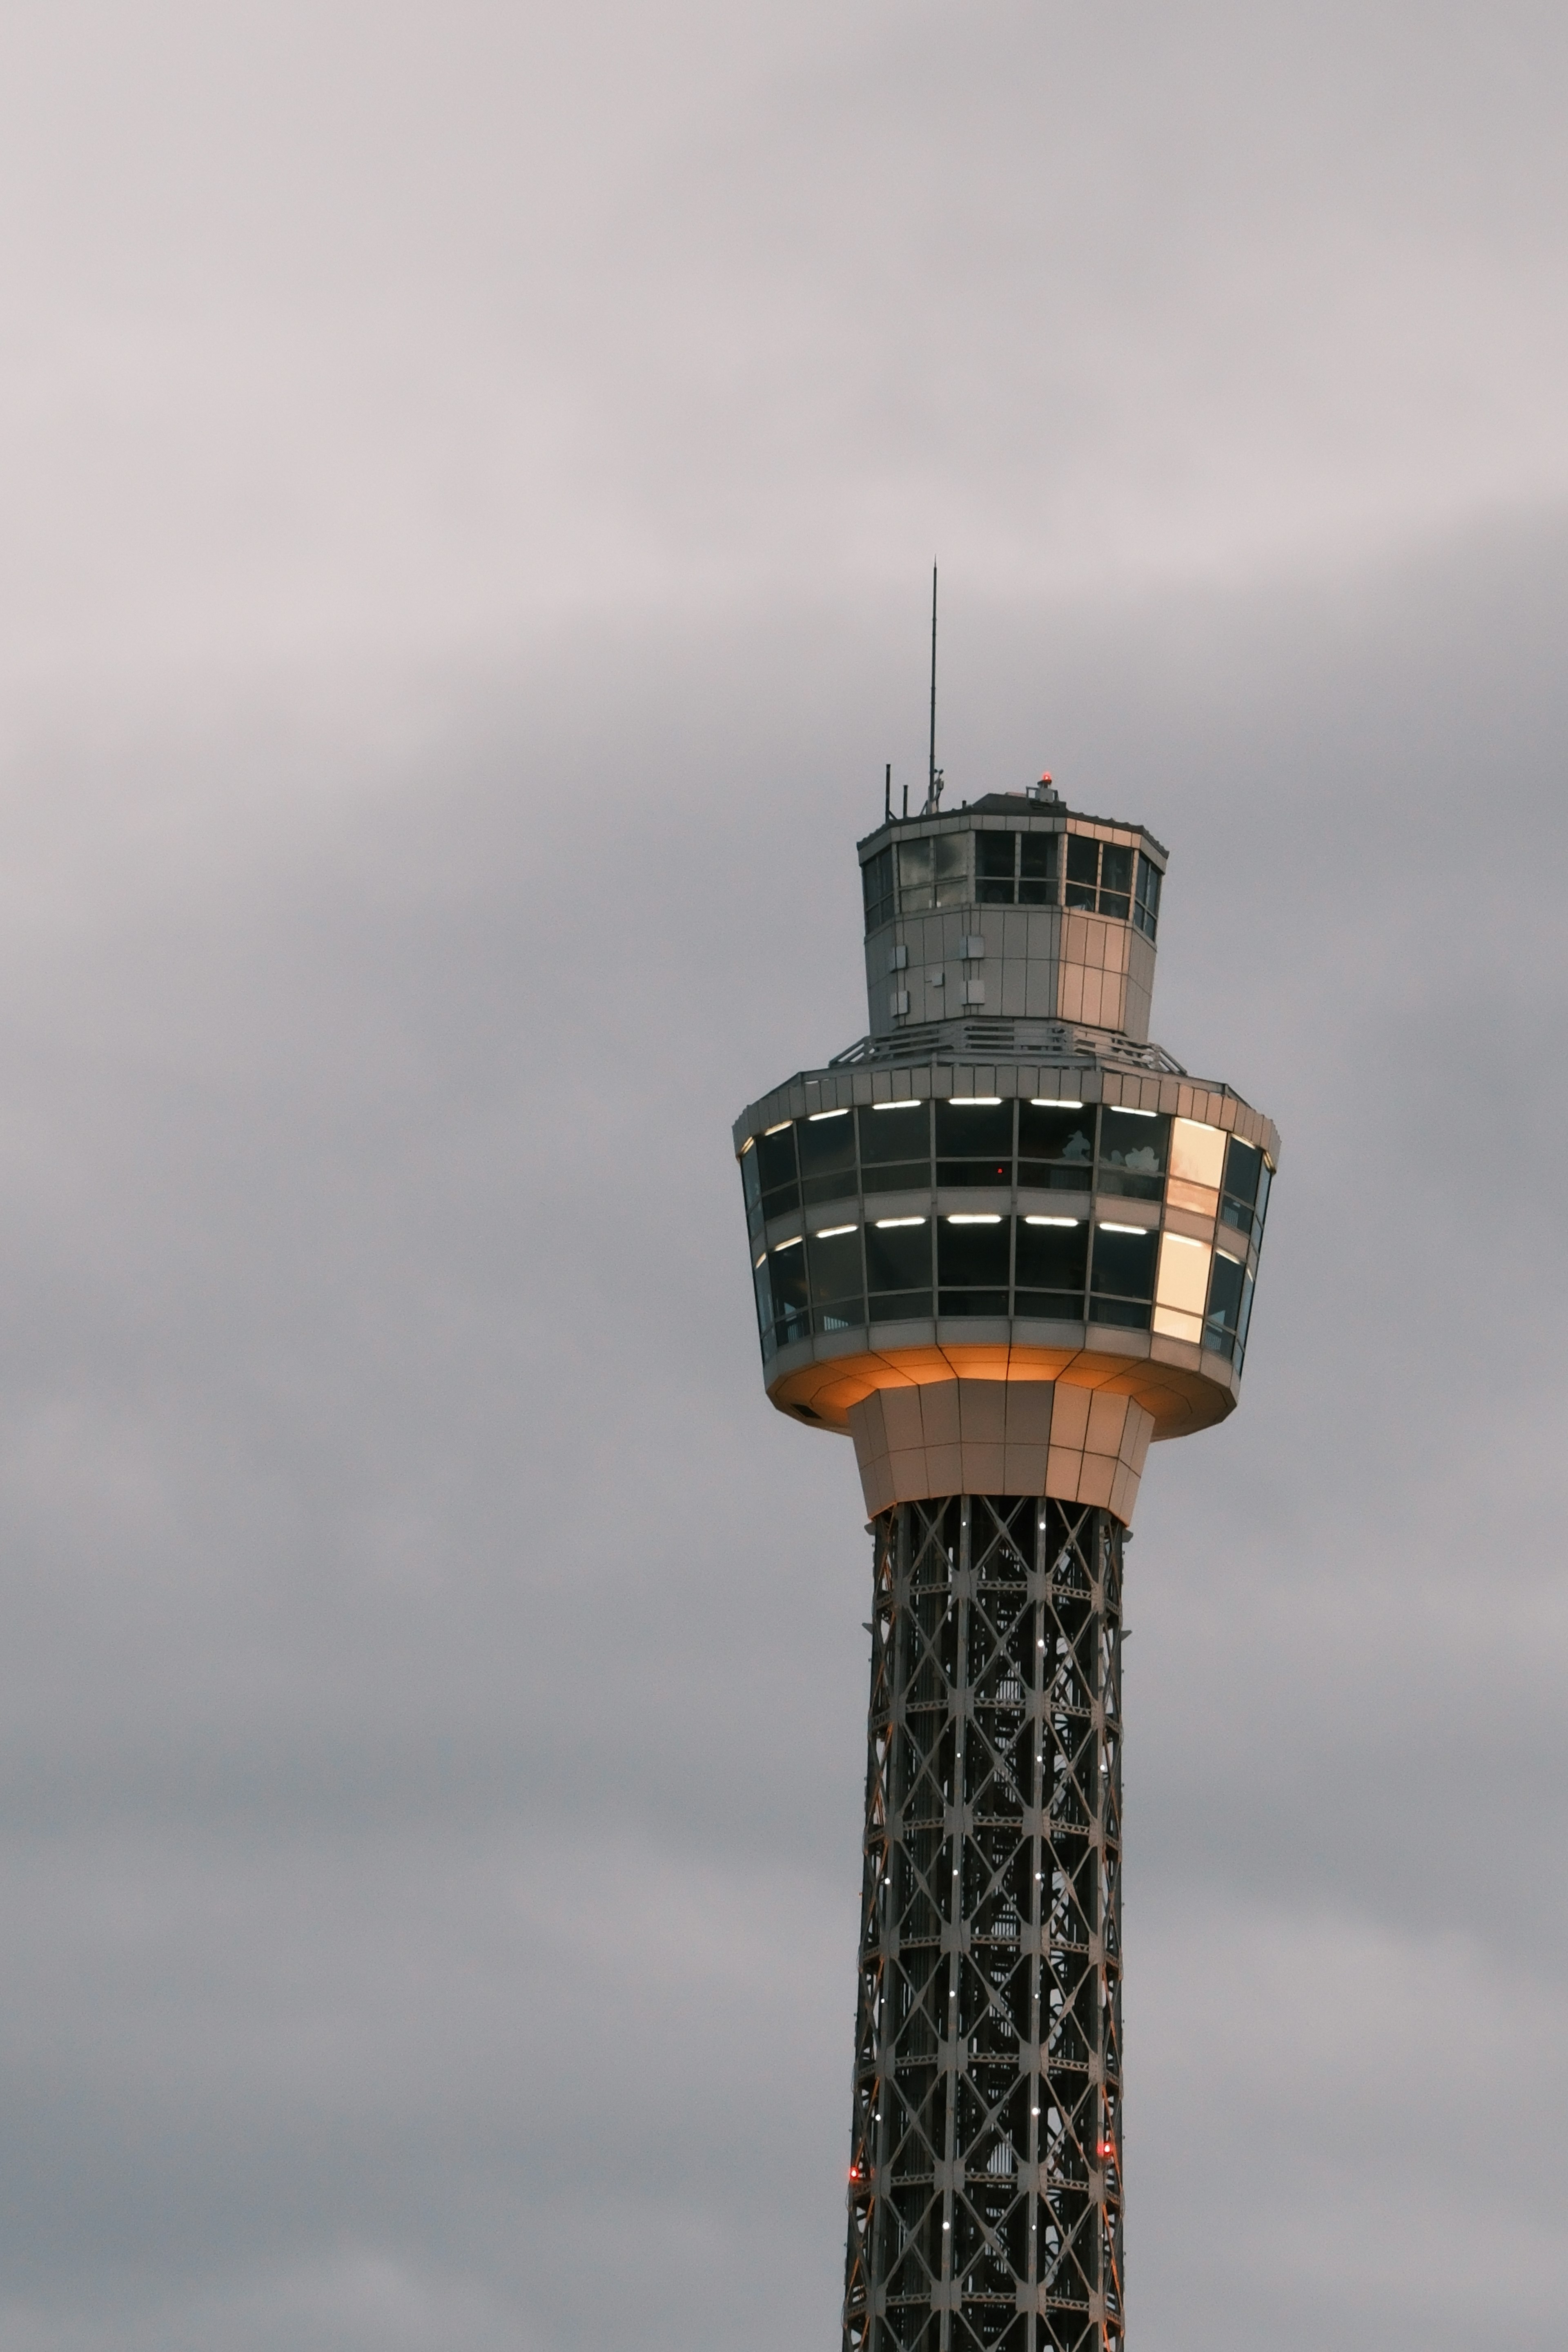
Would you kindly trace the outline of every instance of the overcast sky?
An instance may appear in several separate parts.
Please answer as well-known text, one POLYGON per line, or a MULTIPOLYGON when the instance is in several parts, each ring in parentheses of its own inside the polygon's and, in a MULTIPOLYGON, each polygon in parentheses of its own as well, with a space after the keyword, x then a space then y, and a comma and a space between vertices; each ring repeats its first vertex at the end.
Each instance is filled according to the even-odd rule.
POLYGON ((1568 2332, 1568 1589, 1562 1560, 1568 535, 1568 16, 1544 5, 776 5, 56 4, 0 14, 0 2352, 804 2352, 838 2340, 870 1567, 851 1449, 774 1416, 763 1399, 730 1120, 746 1100, 863 1030, 855 838, 923 761, 927 567, 944 565, 942 754, 955 799, 1054 771, 1070 803, 1147 823, 1172 851, 1153 1034, 1275 1116, 1285 1137, 1240 1413, 1149 1463, 1129 1559, 1128 2252, 1132 2352, 1559 2352, 1568 2332))

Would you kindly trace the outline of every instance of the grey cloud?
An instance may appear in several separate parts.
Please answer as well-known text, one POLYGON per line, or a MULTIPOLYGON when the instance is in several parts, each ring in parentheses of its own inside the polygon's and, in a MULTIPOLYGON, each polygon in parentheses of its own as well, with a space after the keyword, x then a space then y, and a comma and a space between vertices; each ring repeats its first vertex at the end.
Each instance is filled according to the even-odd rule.
POLYGON ((728 1123, 757 1088, 851 1042, 863 1015, 852 839, 923 761, 923 565, 944 562, 942 752, 959 797, 1054 766, 1073 799, 1143 817, 1173 849, 1155 1030, 1277 1115, 1286 1138, 1241 1414, 1150 1464, 1131 1562, 1128 1929, 1133 2326, 1171 2346, 1552 2347, 1561 2339, 1564 1626, 1558 1512, 1563 809, 1559 26, 1542 11, 1131 16, 1008 9, 526 17, 417 10, 16 12, 0 159, 9 332, 0 784, 0 1931, 3 2352, 740 2346, 833 2340, 841 2258, 868 1564, 849 1449, 784 1424, 762 1401, 728 1123))

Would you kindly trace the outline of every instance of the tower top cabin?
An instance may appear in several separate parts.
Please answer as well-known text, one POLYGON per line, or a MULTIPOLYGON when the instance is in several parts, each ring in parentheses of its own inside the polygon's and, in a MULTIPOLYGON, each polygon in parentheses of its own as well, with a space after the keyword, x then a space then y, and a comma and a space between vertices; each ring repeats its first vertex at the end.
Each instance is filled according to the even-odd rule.
POLYGON ((991 793, 952 812, 930 807, 916 816, 889 818, 858 844, 865 910, 869 1037, 878 1043, 948 1020, 979 1017, 1070 1023, 1147 1044, 1162 889, 1168 853, 1144 826, 1068 810, 1047 778, 1026 793, 991 793))

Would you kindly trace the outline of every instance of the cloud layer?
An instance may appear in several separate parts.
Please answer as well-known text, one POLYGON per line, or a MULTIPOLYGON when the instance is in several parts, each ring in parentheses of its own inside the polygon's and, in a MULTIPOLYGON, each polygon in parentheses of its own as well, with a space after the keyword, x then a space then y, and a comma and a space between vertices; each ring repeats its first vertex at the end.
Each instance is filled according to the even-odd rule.
POLYGON ((0 1975, 2 2352, 784 2351, 834 2340, 841 2270, 868 1569, 850 1451, 772 1416, 761 1395, 728 1123, 742 1102, 862 1027, 854 838, 923 756, 923 567, 944 562, 942 755, 960 797, 1053 767, 1070 800, 1144 819, 1173 849, 1155 1034, 1269 1109, 1285 1135, 1242 1413, 1149 1465, 1129 1580, 1129 2247, 1134 2336, 1175 2352, 1447 2352, 1561 2343, 1568 1601, 1559 1554, 1564 621, 1562 26, 1547 10, 1257 12, 917 7, 730 13, 695 1, 530 21, 492 6, 12 11, 0 130, 5 465, 0 554, 0 1975))

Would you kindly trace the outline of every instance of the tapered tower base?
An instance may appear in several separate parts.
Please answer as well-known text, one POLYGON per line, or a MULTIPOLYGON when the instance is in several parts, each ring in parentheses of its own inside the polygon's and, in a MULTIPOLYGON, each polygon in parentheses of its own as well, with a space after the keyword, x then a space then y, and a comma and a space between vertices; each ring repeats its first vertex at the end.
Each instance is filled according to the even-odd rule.
POLYGON ((897 1504, 878 1516, 859 1992, 844 2336, 845 2352, 1110 2352, 1122 2337, 1121 2126, 1121 1593, 1124 1527, 1110 1511, 1041 1497, 966 1495, 897 1504))

